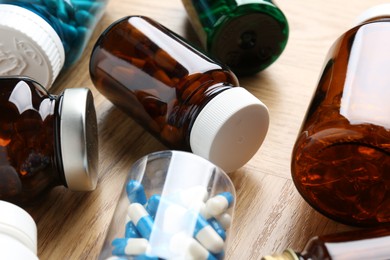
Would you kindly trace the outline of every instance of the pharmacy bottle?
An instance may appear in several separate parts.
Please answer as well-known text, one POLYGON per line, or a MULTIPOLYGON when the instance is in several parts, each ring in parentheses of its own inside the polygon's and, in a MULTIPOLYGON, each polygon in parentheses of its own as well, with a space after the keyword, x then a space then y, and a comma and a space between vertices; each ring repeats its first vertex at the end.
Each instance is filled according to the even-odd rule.
POLYGON ((92 80, 98 90, 112 102, 128 114, 170 149, 190 151, 211 161, 227 172, 233 171, 244 165, 257 151, 265 138, 269 122, 268 109, 263 103, 245 89, 238 86, 237 78, 228 68, 213 60, 193 47, 175 33, 147 17, 131 16, 118 20, 105 30, 94 46, 90 62, 90 71, 92 80))
POLYGON ((91 92, 87 89, 67 89, 59 95, 51 95, 37 83, 28 78, 6 78, 2 77, 0 83, 0 199, 24 206, 38 201, 45 196, 46 192, 56 186, 62 185, 74 191, 89 191, 95 188, 97 180, 96 176, 97 166, 97 131, 96 116, 91 92))
POLYGON ((0 58, 0 75, 5 76, 28 76, 41 83, 45 88, 49 88, 56 78, 63 67, 66 68, 74 64, 79 60, 94 29, 97 23, 103 15, 107 0, 88 0, 84 1, 76 0, 36 0, 32 1, 24 0, 0 0, 0 27, 1 43, 0 50, 2 54, 0 58))
POLYGON ((390 188, 389 184, 390 174, 390 75, 387 69, 390 64, 390 53, 387 49, 390 45, 390 4, 376 6, 363 13, 356 26, 345 33, 334 43, 325 61, 325 65, 316 90, 308 110, 293 150, 291 166, 293 180, 299 192, 311 206, 330 218, 349 225, 372 226, 390 224, 390 188))
POLYGON ((15 259, 38 260, 37 253, 37 227, 32 217, 23 209, 15 205, 5 201, 0 201, 0 259, 15 259))
POLYGON ((346 259, 350 260, 371 259, 389 259, 390 253, 390 228, 377 229, 363 229, 313 237, 307 243, 302 252, 298 252, 291 249, 286 249, 283 253, 266 256, 261 259, 264 260, 331 260, 346 259))
POLYGON ((287 43, 289 31, 288 22, 282 11, 270 0, 237 0, 225 1, 205 0, 201 1, 195 0, 182 0, 189 17, 189 19, 203 46, 211 55, 229 66, 233 72, 240 76, 254 74, 270 66, 282 53, 287 43))
POLYGON ((234 186, 228 175, 221 169, 207 160, 192 153, 180 151, 166 150, 152 153, 145 156, 136 161, 132 166, 123 185, 116 188, 123 191, 118 199, 116 207, 101 251, 98 260, 115 259, 146 259, 150 260, 167 259, 194 259, 223 260, 232 237, 233 224, 236 195, 234 186))

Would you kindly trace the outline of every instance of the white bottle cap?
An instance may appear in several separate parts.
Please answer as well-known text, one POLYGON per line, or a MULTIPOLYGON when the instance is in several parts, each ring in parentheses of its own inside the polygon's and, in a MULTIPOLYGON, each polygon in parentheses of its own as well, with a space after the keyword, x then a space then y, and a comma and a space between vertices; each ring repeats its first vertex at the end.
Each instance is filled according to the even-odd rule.
POLYGON ((268 130, 269 124, 269 115, 267 107, 259 100, 245 89, 241 87, 235 87, 224 91, 213 98, 201 111, 195 121, 191 130, 190 137, 190 144, 192 152, 205 158, 222 168, 225 172, 229 173, 239 168, 249 161, 258 150, 262 143, 268 130))
POLYGON ((390 18, 390 4, 382 4, 370 8, 357 17, 354 24, 357 25, 372 19, 376 17, 385 17, 385 16, 390 18))
POLYGON ((21 76, 28 76, 39 82, 46 88, 50 87, 58 75, 63 66, 65 58, 64 49, 61 40, 58 35, 48 22, 33 12, 21 7, 14 5, 0 4, 0 32, 1 36, 0 43, 0 75, 12 76, 16 75, 21 76))
POLYGON ((98 143, 96 114, 91 90, 84 88, 65 89, 63 96, 60 120, 60 143, 65 180, 68 188, 75 191, 89 191, 96 189, 97 179, 98 143))
POLYGON ((13 238, 18 241, 30 250, 36 255, 37 253, 37 228, 35 223, 33 219, 26 211, 19 207, 13 204, 4 201, 0 201, 0 233, 8 236, 13 238))

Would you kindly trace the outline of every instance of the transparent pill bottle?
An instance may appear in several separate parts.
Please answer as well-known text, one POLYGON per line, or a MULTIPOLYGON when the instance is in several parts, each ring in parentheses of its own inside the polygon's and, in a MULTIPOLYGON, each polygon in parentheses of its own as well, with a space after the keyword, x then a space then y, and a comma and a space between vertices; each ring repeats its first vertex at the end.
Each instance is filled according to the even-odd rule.
POLYGON ((267 133, 269 122, 268 109, 261 101, 244 88, 238 86, 237 78, 227 67, 211 59, 173 32, 149 18, 140 16, 129 16, 116 21, 101 34, 93 49, 90 62, 90 72, 93 83, 102 94, 136 121, 170 149, 190 151, 211 161, 227 172, 233 171, 244 165, 257 152, 267 133))
POLYGON ((11 203, 0 200, 0 259, 15 259, 38 260, 37 253, 37 227, 32 217, 23 209, 11 203))
POLYGON ((45 88, 49 88, 60 72, 63 67, 67 68, 77 62, 82 54, 91 35, 97 23, 103 15, 107 0, 4 0, 0 0, 0 28, 1 42, 0 50, 2 54, 0 58, 0 75, 5 76, 28 76, 41 83, 45 88))
POLYGON ((4 78, 0 79, 0 199, 19 205, 32 205, 47 196, 47 192, 56 186, 62 185, 74 191, 89 191, 95 188, 97 180, 97 129, 96 116, 93 101, 93 97, 90 90, 81 88, 66 89, 60 95, 52 95, 37 83, 29 78, 4 78))
POLYGON ((286 46, 288 40, 289 30, 287 19, 281 10, 275 5, 274 1, 268 0, 233 0, 229 1, 215 0, 182 0, 184 6, 188 14, 189 19, 199 38, 202 44, 209 53, 227 65, 238 75, 248 75, 256 73, 270 66, 282 53, 286 46))
POLYGON ((390 255, 390 227, 377 229, 364 229, 324 235, 312 237, 306 244, 303 250, 299 252, 290 248, 279 254, 278 253, 263 257, 262 260, 301 260, 324 259, 330 260, 345 259, 351 260, 370 259, 388 259, 390 255))
POLYGON ((330 50, 316 90, 308 110, 293 150, 291 166, 293 180, 298 190, 308 203, 320 212, 333 219, 350 225, 367 226, 385 225, 390 223, 390 102, 390 77, 387 69, 390 65, 390 54, 388 50, 390 43, 390 4, 376 6, 363 13, 356 26, 345 33, 335 42, 330 50))
POLYGON ((188 152, 169 150, 149 154, 141 158, 133 164, 128 175, 110 224, 99 259, 114 259, 119 258, 136 259, 223 259, 225 254, 230 234, 236 195, 232 182, 223 170, 201 157, 188 152))

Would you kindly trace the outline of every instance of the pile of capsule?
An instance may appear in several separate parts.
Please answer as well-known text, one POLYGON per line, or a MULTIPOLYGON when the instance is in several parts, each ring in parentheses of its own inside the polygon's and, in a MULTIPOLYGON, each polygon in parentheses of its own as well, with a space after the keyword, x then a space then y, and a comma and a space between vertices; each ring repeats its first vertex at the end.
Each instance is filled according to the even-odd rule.
MULTIPOLYGON (((66 63, 73 63, 81 54, 83 47, 88 39, 95 24, 102 14, 105 6, 105 0, 27 0, 21 0, 17 4, 32 10, 48 19, 55 30, 58 34, 63 44, 66 55, 66 63)), ((5 1, 1 3, 11 3, 14 1, 5 1)))
MULTIPOLYGON (((163 259, 151 256, 145 254, 150 246, 149 240, 153 231, 155 218, 159 207, 163 204, 163 208, 172 209, 172 214, 163 217, 172 219, 173 214, 183 216, 187 214, 192 216, 196 221, 194 230, 192 236, 179 232, 171 237, 170 246, 172 251, 185 250, 184 252, 179 252, 187 259, 211 260, 224 258, 224 250, 227 230, 230 226, 232 218, 228 210, 232 205, 234 198, 230 192, 222 192, 208 199, 208 191, 203 187, 198 186, 183 191, 179 194, 174 194, 182 199, 182 204, 173 203, 157 194, 151 196, 147 200, 143 186, 138 182, 134 180, 130 180, 126 186, 127 195, 130 202, 127 211, 127 222, 125 228, 125 237, 121 238, 115 238, 111 244, 113 248, 111 260, 127 259, 128 256, 134 259, 163 259)), ((174 229, 173 225, 179 225, 173 220, 172 229, 174 229)), ((164 213, 168 214, 168 209, 164 213)))

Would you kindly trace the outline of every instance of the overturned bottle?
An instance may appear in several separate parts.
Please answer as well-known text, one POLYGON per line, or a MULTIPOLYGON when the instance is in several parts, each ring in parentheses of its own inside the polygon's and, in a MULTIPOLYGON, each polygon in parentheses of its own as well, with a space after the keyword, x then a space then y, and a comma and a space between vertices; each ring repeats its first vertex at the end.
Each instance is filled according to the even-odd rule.
POLYGON ((227 175, 218 167, 203 158, 188 152, 167 150, 150 154, 143 157, 133 164, 128 175, 113 216, 99 259, 119 259, 123 258, 138 259, 206 259, 210 260, 223 259, 226 251, 233 217, 236 196, 233 184, 227 175))
POLYGON ((282 11, 270 0, 234 0, 230 1, 212 0, 182 0, 191 22, 205 49, 218 59, 229 66, 237 75, 249 75, 260 71, 271 65, 282 53, 287 43, 289 32, 288 22, 282 11))
POLYGON ((28 78, 4 78, 0 79, 0 199, 20 205, 32 204, 43 198, 50 189, 59 185, 63 185, 74 191, 89 191, 95 188, 97 181, 97 125, 92 93, 87 89, 67 89, 58 96, 50 94, 36 82, 28 78))
POLYGON ((82 54, 91 35, 97 23, 103 15, 107 0, 15 0, 0 0, 0 15, 1 53, 0 76, 28 76, 39 82, 46 88, 50 87, 60 72, 63 67, 67 68, 77 62, 82 54))
POLYGON ((123 18, 111 25, 99 38, 92 52, 90 67, 91 78, 97 89, 112 102, 134 119, 163 143, 171 149, 190 151, 207 159, 229 172, 233 171, 244 165, 258 150, 266 135, 269 123, 268 109, 263 103, 245 89, 238 86, 237 78, 228 68, 209 58, 186 42, 176 34, 149 18, 137 16, 123 18))
POLYGON ((357 26, 349 30, 336 41, 330 51, 323 72, 294 147, 291 166, 293 180, 298 190, 308 203, 320 212, 333 219, 351 225, 372 226, 390 224, 390 218, 390 102, 390 77, 387 69, 390 64, 390 54, 388 50, 390 43, 390 4, 385 4, 369 10, 363 14, 357 26))

